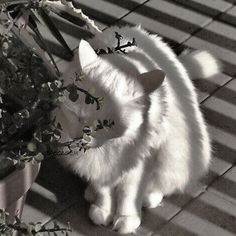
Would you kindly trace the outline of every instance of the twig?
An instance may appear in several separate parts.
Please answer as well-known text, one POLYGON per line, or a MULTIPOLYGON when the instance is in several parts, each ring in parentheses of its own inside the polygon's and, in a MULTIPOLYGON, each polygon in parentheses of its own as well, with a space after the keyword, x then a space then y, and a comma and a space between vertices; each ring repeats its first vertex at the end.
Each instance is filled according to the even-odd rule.
POLYGON ((100 103, 102 99, 103 98, 97 97, 95 97, 92 95, 87 91, 77 86, 76 85, 77 90, 84 93, 84 94, 88 96, 96 102, 96 107, 97 105, 96 110, 99 110, 101 108, 101 104, 100 103))
MULTIPOLYGON (((61 231, 68 232, 72 232, 72 229, 68 228, 45 228, 38 230, 39 231, 33 230, 29 233, 31 233, 34 235, 34 234, 46 232, 46 233, 55 232, 63 232, 61 231)), ((27 235, 28 231, 27 229, 15 224, 7 224, 7 228, 8 227, 14 230, 24 234, 27 235)))
MULTIPOLYGON (((96 102, 96 110, 99 110, 101 107, 101 101, 104 99, 100 97, 96 97, 92 95, 87 91, 75 85, 74 85, 78 91, 82 92, 83 93, 87 96, 89 96, 92 100, 96 102)), ((63 87, 62 86, 61 91, 63 91, 67 90, 67 87, 63 87)))
POLYGON ((135 38, 132 39, 132 41, 129 41, 125 44, 121 45, 121 40, 124 38, 117 32, 115 32, 115 36, 117 40, 117 46, 112 48, 108 47, 107 46, 107 51, 103 49, 99 49, 95 50, 98 55, 105 54, 111 54, 115 52, 122 52, 123 54, 127 54, 127 52, 123 49, 125 48, 134 46, 138 46, 137 45, 135 38))

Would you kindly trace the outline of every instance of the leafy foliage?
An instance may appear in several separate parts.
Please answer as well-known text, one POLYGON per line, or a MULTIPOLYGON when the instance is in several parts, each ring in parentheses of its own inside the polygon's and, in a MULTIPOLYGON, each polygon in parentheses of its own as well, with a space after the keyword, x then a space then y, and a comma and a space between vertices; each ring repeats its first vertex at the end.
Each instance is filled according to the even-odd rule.
MULTIPOLYGON (((82 82, 84 75, 75 74, 75 82, 64 87, 63 81, 58 78, 62 75, 38 27, 38 25, 42 19, 52 34, 65 49, 71 58, 73 53, 53 22, 50 18, 50 13, 52 12, 81 27, 85 27, 92 32, 90 33, 99 31, 92 21, 79 9, 75 9, 70 1, 58 0, 0 0, 0 156, 0 178, 4 177, 9 172, 3 172, 3 177, 1 174, 1 169, 9 165, 19 168, 24 168, 26 161, 41 162, 45 156, 70 154, 74 149, 81 151, 86 151, 93 132, 103 129, 112 128, 114 122, 110 120, 97 120, 93 127, 85 126, 83 130, 83 135, 72 141, 67 143, 61 143, 60 140, 62 128, 55 118, 51 117, 51 113, 59 104, 65 100, 65 94, 68 93, 68 97, 72 102, 76 102, 80 97, 81 93, 85 94, 85 98, 84 102, 89 105, 96 105, 97 110, 101 109, 102 102, 103 98, 94 96, 79 86, 82 82), (69 152, 64 151, 65 147, 68 148, 69 152), (3 164, 2 156, 6 157, 3 164), (49 57, 51 62, 47 62, 49 57)), ((0 234, 5 236, 12 235, 13 231, 18 231, 23 235, 35 235, 39 236, 45 233, 56 235, 60 232, 66 235, 71 231, 70 227, 66 228, 61 228, 55 222, 53 228, 47 228, 39 222, 26 224, 16 217, 15 223, 11 224, 7 223, 8 214, 4 209, 0 209, 0 234)), ((126 46, 120 44, 113 50, 125 53, 124 49, 126 46)), ((133 42, 128 42, 127 46, 131 46, 136 43, 133 39, 133 42)), ((120 41, 117 33, 116 38, 120 41)))
POLYGON ((111 120, 101 120, 97 119, 99 120, 95 120, 91 126, 84 126, 83 131, 83 133, 82 137, 77 138, 72 141, 62 143, 58 146, 58 150, 62 150, 59 152, 57 152, 57 155, 66 155, 75 154, 79 151, 83 151, 86 152, 89 148, 88 144, 90 143, 93 133, 98 131, 102 129, 107 129, 112 128, 115 124, 115 122, 111 120))
MULTIPOLYGON (((0 74, 1 78, 0 83, 0 152, 5 151, 5 153, 15 166, 19 168, 24 168, 24 162, 32 160, 38 162, 42 161, 45 155, 59 154, 56 150, 58 146, 62 147, 64 144, 60 143, 61 131, 62 129, 60 124, 56 122, 55 118, 51 118, 51 111, 58 106, 59 103, 65 101, 65 90, 69 93, 68 97, 72 102, 76 102, 79 97, 79 93, 85 93, 85 104, 96 104, 97 110, 101 108, 102 98, 93 96, 87 91, 78 86, 78 83, 72 83, 63 87, 63 81, 59 80, 48 71, 45 67, 42 61, 35 53, 24 46, 14 35, 9 33, 7 36, 0 36, 0 62, 1 60, 0 74)), ((82 82, 83 75, 75 74, 75 82, 82 82)), ((77 139, 83 139, 83 136, 77 139)))
POLYGON ((56 77, 52 76, 44 66, 41 59, 35 53, 24 46, 14 35, 9 33, 6 37, 0 36, 0 74, 1 78, 0 83, 0 152, 5 151, 14 164, 20 167, 24 167, 21 162, 30 160, 41 161, 48 148, 52 144, 58 140, 60 136, 60 132, 57 127, 54 120, 50 117, 50 112, 56 107, 58 103, 64 95, 61 89, 62 83, 56 77))
POLYGON ((12 236, 13 232, 18 232, 23 236, 23 235, 32 236, 43 236, 45 232, 46 233, 50 236, 50 235, 54 235, 55 236, 59 234, 57 233, 62 233, 64 235, 69 235, 68 233, 72 231, 70 227, 69 222, 67 228, 63 228, 59 226, 57 222, 53 222, 53 227, 47 227, 40 222, 35 223, 31 222, 27 224, 23 222, 16 216, 15 217, 15 221, 13 224, 9 224, 8 221, 9 213, 4 210, 5 209, 0 209, 0 235, 8 236, 12 236))

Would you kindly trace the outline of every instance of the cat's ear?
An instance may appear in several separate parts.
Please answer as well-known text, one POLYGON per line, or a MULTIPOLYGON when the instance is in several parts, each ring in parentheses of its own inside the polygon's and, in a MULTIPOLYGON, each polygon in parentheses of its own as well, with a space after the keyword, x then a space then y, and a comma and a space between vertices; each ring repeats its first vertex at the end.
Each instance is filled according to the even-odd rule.
POLYGON ((148 94, 152 92, 158 88, 159 87, 160 87, 163 82, 165 77, 165 73, 161 70, 157 69, 152 71, 144 73, 143 73, 138 76, 138 80, 141 84, 143 87, 146 94, 148 94))
POLYGON ((78 49, 78 58, 80 65, 82 69, 92 63, 96 61, 98 57, 94 50, 93 49, 88 42, 82 39, 81 38, 80 43, 78 49))

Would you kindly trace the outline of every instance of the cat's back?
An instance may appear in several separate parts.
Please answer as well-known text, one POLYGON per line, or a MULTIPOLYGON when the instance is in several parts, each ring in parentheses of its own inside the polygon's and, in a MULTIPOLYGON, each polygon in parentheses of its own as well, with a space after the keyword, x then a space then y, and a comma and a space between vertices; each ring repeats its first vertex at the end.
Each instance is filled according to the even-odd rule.
MULTIPOLYGON (((163 41, 161 37, 149 33, 140 27, 127 27, 122 28, 112 27, 100 34, 93 40, 95 48, 104 47, 115 47, 117 44, 116 32, 122 36, 121 43, 125 44, 132 41, 134 37, 137 47, 127 47, 126 50, 129 53, 119 57, 124 61, 130 61, 138 73, 149 71, 156 68, 163 70, 166 75, 163 89, 165 88, 162 99, 165 99, 165 104, 169 113, 165 115, 168 123, 172 133, 172 135, 176 127, 183 127, 179 130, 175 132, 182 137, 196 144, 196 148, 194 148, 194 154, 196 162, 199 156, 204 156, 204 160, 203 166, 208 166, 211 154, 210 153, 210 143, 204 120, 198 105, 197 95, 192 82, 185 67, 177 57, 171 48, 163 41)), ((152 104, 150 114, 155 113, 157 104, 152 104)), ((129 72, 129 69, 128 63, 124 63, 125 66, 129 72)), ((153 114, 154 120, 156 116, 153 114)))

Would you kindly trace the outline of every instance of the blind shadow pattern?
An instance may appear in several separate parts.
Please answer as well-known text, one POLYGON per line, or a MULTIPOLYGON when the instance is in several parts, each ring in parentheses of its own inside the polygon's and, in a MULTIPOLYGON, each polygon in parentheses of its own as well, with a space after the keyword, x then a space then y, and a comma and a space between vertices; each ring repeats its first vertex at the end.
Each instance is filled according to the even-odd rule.
MULTIPOLYGON (((56 162, 49 162, 45 161, 37 183, 54 193, 58 200, 56 203, 46 199, 38 193, 31 192, 26 203, 44 214, 48 215, 51 220, 55 218, 60 224, 65 225, 69 220, 74 231, 74 235, 92 235, 119 235, 109 229, 92 225, 88 218, 88 213, 89 205, 83 198, 83 192, 85 188, 85 183, 60 168, 56 162), (78 196, 78 201, 74 201, 78 196), (64 206, 63 203, 68 202, 64 206)), ((198 25, 161 11, 133 0, 104 0, 104 5, 108 2, 120 7, 124 9, 124 16, 118 16, 98 11, 91 6, 89 7, 79 2, 79 0, 74 3, 83 9, 86 14, 98 21, 108 26, 115 24, 122 25, 131 23, 127 21, 125 16, 127 11, 134 12, 149 19, 151 19, 189 34, 204 41, 221 48, 229 50, 235 54, 235 60, 230 61, 226 60, 224 55, 220 58, 225 64, 224 73, 231 75, 236 75, 236 29, 234 37, 205 29, 198 25)), ((227 233, 236 234, 236 217, 226 209, 221 209, 208 203, 208 202, 198 198, 192 202, 192 196, 185 195, 186 200, 184 210, 190 214, 199 218, 207 224, 217 226, 227 233)), ((186 223, 186 226, 177 224, 173 221, 158 214, 158 207, 155 212, 147 211, 143 212, 145 220, 145 227, 152 231, 160 229, 161 235, 178 235, 191 236, 202 235, 193 231, 186 223)), ((190 10, 208 17, 214 17, 218 21, 231 26, 236 26, 236 17, 227 13, 222 14, 221 10, 205 5, 203 1, 164 0, 167 2, 187 10, 190 10)), ((236 117, 224 114, 207 107, 203 103, 202 108, 207 121, 212 126, 236 137, 236 117)), ((227 86, 220 89, 218 85, 211 81, 204 80, 196 84, 197 89, 236 106, 236 91, 227 86)), ((226 162, 231 166, 236 165, 236 148, 226 146, 223 141, 216 139, 212 136, 213 142, 214 156, 226 162)), ((219 174, 211 170, 209 174, 211 177, 211 187, 221 193, 232 198, 236 199, 236 182, 225 177, 220 177, 221 184, 213 184, 219 174)), ((78 41, 81 35, 77 28, 70 24, 57 18, 53 19, 56 24, 60 26, 60 30, 64 35, 69 36, 78 41)), ((164 39, 170 44, 177 54, 179 54, 188 47, 185 42, 178 42, 173 38, 169 38, 163 33, 164 39)), ((63 54, 50 38, 46 40, 56 56, 63 58, 63 54)), ((178 205, 178 201, 173 197, 166 200, 177 207, 182 208, 184 204, 178 205)), ((209 184, 209 179, 206 177, 201 183, 209 184)), ((235 0, 225 0, 226 3, 235 4, 235 0)), ((86 38, 91 36, 84 32, 82 37, 86 38)), ((159 34, 158 27, 154 33, 159 34)), ((236 205, 232 205, 236 210, 236 205)), ((158 232, 153 235, 159 235, 158 232)))

